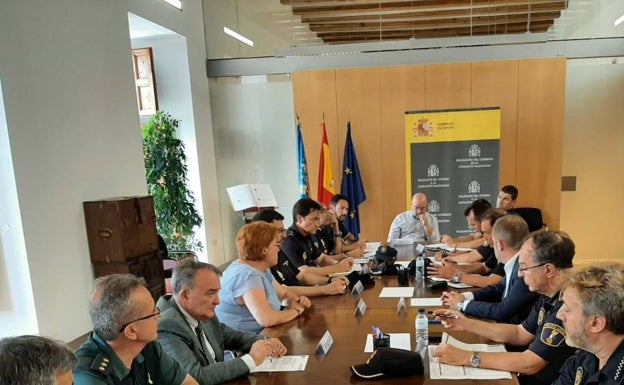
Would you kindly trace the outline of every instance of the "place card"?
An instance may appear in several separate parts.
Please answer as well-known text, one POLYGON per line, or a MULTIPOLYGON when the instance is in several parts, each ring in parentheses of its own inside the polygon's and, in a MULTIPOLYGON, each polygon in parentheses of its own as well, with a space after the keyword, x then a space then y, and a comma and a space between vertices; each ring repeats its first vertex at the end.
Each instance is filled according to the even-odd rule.
POLYGON ((357 304, 355 310, 353 314, 354 316, 358 315, 358 313, 363 316, 367 308, 367 306, 364 301, 361 297, 357 304))
POLYGON ((361 281, 359 279, 356 284, 353 287, 351 294, 355 296, 359 296, 362 292, 364 289, 364 287, 361 281))

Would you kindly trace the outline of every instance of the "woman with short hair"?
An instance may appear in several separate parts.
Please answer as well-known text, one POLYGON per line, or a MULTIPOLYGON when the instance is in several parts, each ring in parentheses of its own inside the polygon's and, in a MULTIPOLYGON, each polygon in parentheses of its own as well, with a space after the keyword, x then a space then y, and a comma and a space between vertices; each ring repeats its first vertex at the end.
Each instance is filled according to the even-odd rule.
POLYGON ((307 297, 295 295, 286 287, 275 281, 270 271, 270 267, 276 265, 281 242, 279 231, 276 227, 264 222, 255 222, 242 227, 237 234, 236 242, 239 258, 230 264, 224 272, 222 277, 221 302, 215 310, 220 321, 237 330, 252 332, 259 332, 264 328, 281 324, 292 320, 302 314, 312 303, 307 297), (281 311, 281 303, 287 304, 285 308, 281 311))

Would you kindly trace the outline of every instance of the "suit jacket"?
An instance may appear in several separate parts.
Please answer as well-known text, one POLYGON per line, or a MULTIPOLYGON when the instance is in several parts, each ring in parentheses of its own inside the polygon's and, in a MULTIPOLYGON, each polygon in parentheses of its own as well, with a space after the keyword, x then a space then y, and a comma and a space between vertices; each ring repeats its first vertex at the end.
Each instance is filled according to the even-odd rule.
POLYGON ((531 310, 534 303, 539 297, 538 293, 530 292, 523 279, 518 277, 518 259, 516 258, 509 281, 509 288, 506 296, 503 299, 503 294, 505 289, 506 279, 501 280, 498 284, 487 286, 473 292, 474 296, 474 300, 470 301, 464 310, 464 314, 481 318, 490 319, 500 322, 518 324, 524 320, 531 310))
POLYGON ((209 364, 200 351, 199 341, 195 332, 186 320, 174 299, 170 294, 159 298, 157 305, 162 312, 158 323, 158 340, 166 353, 173 358, 193 377, 202 385, 211 385, 226 382, 249 373, 249 368, 240 357, 230 361, 224 362, 224 350, 248 352, 252 344, 263 337, 253 333, 242 332, 232 329, 220 322, 216 317, 199 323, 215 353, 215 363, 209 364))

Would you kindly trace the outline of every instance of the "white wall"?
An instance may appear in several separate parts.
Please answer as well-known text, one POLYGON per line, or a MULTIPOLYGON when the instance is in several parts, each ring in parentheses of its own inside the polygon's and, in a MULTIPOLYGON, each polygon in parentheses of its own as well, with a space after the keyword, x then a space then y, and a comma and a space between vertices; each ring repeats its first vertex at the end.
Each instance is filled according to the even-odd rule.
POLYGON ((234 240, 236 233, 243 223, 240 213, 233 211, 225 187, 248 183, 266 183, 271 185, 279 206, 278 210, 284 215, 286 224, 291 223, 291 211, 293 205, 299 197, 298 190, 295 124, 292 84, 289 78, 281 77, 278 81, 241 84, 238 79, 224 78, 211 80, 210 86, 218 172, 218 181, 220 186, 221 208, 226 252, 220 264, 237 258, 234 240))
MULTIPOLYGON (((0 18, 0 66, 9 137, 25 244, 25 254, 9 255, 4 257, 27 260, 32 286, 38 330, 29 330, 69 341, 90 329, 87 307, 88 292, 93 276, 89 258, 82 205, 83 201, 123 195, 146 194, 144 171, 133 82, 125 1, 73 0, 56 1, 30 0, 26 2, 3 2, 0 18)), ((5 335, 25 331, 18 323, 3 324, 0 334, 5 335)), ((11 286, 21 277, 10 275, 11 286)))
MULTIPOLYGON (((146 194, 143 160, 130 53, 128 11, 156 22, 186 37, 192 111, 196 134, 198 163, 202 165, 200 173, 208 237, 207 250, 209 255, 222 255, 222 238, 210 117, 208 84, 205 73, 205 46, 201 1, 187 1, 182 12, 162 2, 151 0, 31 0, 3 2, 0 14, 0 76, 3 88, 8 131, 25 246, 21 254, 7 255, 7 239, 13 237, 0 232, 4 260, 27 261, 32 287, 36 319, 27 329, 28 321, 0 313, 0 336, 25 332, 46 334, 69 341, 90 330, 87 302, 93 275, 89 260, 82 206, 83 201, 123 195, 146 194)), ((9 292, 0 293, 0 303, 10 303, 20 292, 12 286, 18 281, 22 290, 28 290, 28 281, 7 271, 9 292)), ((0 207, 2 213, 10 212, 7 207, 0 207)), ((6 205, 6 199, 0 199, 0 204, 6 205)))
POLYGON ((2 92, 2 83, 0 78, 0 187, 0 240, 0 325, 9 325, 15 334, 31 333, 38 329, 34 302, 26 252, 14 172, 12 158, 2 92))

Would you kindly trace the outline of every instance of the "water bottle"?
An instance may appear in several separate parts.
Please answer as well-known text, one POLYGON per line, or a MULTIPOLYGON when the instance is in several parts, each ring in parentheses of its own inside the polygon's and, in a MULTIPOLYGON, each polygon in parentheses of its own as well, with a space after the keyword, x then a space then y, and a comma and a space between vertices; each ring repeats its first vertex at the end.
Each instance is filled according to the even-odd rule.
POLYGON ((421 254, 416 257, 415 268, 415 276, 414 283, 415 281, 415 286, 423 286, 425 281, 425 263, 424 258, 421 254))
POLYGON ((428 319, 425 313, 425 309, 419 309, 418 314, 415 320, 415 351, 419 353, 423 359, 427 357, 428 335, 428 319))

